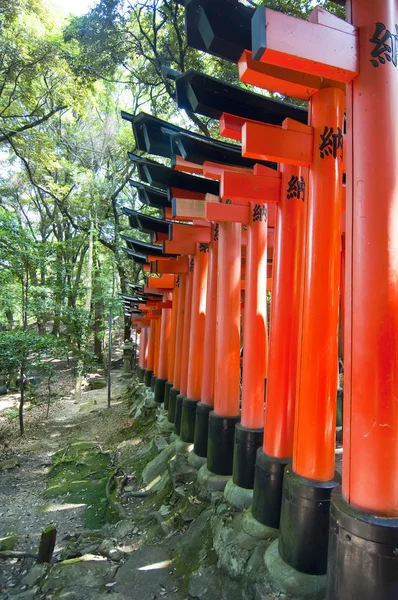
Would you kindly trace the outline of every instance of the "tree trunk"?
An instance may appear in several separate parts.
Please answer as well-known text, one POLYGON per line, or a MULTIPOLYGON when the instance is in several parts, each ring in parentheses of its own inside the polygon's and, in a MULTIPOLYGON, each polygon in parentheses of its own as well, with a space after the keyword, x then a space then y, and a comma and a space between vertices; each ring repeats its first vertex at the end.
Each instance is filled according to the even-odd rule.
POLYGON ((6 316, 9 328, 11 331, 14 327, 14 315, 12 311, 8 310, 7 310, 5 314, 6 316))
POLYGON ((19 414, 20 436, 24 435, 24 405, 25 391, 24 372, 24 368, 25 367, 21 366, 20 371, 20 381, 21 379, 20 387, 21 385, 20 392, 19 414))
POLYGON ((88 344, 90 317, 90 313, 92 298, 92 285, 93 263, 94 231, 94 225, 92 219, 90 219, 90 228, 86 278, 86 296, 84 308, 88 321, 83 330, 80 346, 80 354, 77 365, 77 375, 75 393, 75 398, 80 399, 82 387, 82 381, 85 365, 84 357, 87 349, 88 344))

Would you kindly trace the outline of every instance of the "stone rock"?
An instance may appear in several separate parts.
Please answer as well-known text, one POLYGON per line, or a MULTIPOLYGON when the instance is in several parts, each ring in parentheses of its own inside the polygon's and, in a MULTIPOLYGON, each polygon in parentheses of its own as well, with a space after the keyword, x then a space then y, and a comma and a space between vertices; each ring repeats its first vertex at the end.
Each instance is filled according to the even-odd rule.
POLYGON ((133 533, 136 526, 134 522, 127 519, 124 519, 113 525, 109 524, 105 525, 102 529, 102 531, 113 538, 120 540, 133 533))
POLYGON ((279 530, 264 525, 255 519, 252 514, 252 512, 249 508, 243 515, 242 524, 242 529, 249 535, 256 538, 263 539, 274 539, 278 538, 279 534, 279 530))
POLYGON ((243 600, 246 596, 243 591, 240 583, 233 581, 223 574, 214 566, 201 566, 198 570, 193 573, 190 579, 188 590, 189 598, 197 600, 243 600))
POLYGON ((265 564, 268 570, 269 577, 275 587, 277 587, 280 591, 300 600, 307 598, 318 600, 323 600, 325 596, 326 584, 326 575, 321 576, 311 575, 300 573, 283 561, 279 554, 278 547, 278 540, 275 540, 266 551, 264 556, 265 564))
POLYGON ((224 492, 224 496, 227 501, 235 508, 239 510, 243 510, 248 508, 251 506, 253 497, 253 490, 243 488, 235 484, 231 478, 227 483, 224 492))
POLYGON ((44 564, 34 564, 27 574, 22 578, 21 583, 22 586, 26 585, 29 587, 35 586, 40 580, 44 578, 44 577, 50 569, 50 565, 42 563, 44 564))
POLYGON ((181 454, 177 454, 171 458, 169 462, 169 469, 173 482, 173 486, 174 488, 182 484, 188 484, 196 481, 197 477, 197 471, 188 464, 187 457, 181 454))
POLYGON ((142 600, 150 600, 163 597, 168 600, 180 600, 181 596, 175 592, 176 588, 176 583, 171 576, 170 571, 172 564, 171 558, 166 550, 158 546, 145 546, 131 553, 130 557, 125 564, 121 566, 114 580, 118 584, 111 590, 120 593, 130 594, 129 598, 133 597, 142 600), (132 590, 134 594, 132 597, 132 590))
POLYGON ((198 470, 207 462, 207 458, 199 456, 192 450, 189 454, 188 457, 188 463, 194 468, 198 470))
POLYGON ((231 476, 227 476, 219 475, 213 473, 207 469, 207 465, 205 464, 198 470, 198 482, 206 491, 211 492, 219 492, 224 490, 227 483, 231 478, 231 476))
POLYGON ((156 451, 160 453, 163 450, 168 447, 168 444, 166 440, 163 436, 159 435, 158 435, 156 436, 155 436, 153 441, 156 451))
POLYGON ((159 476, 161 476, 167 468, 167 464, 172 457, 173 457, 175 453, 175 449, 174 444, 171 444, 161 451, 159 455, 155 457, 155 459, 148 463, 144 469, 142 475, 144 485, 148 485, 150 483, 159 476))
POLYGON ((18 466, 19 468, 20 464, 20 463, 18 459, 13 458, 11 459, 5 460, 0 462, 0 471, 3 470, 9 470, 14 468, 18 466))
POLYGON ((91 379, 89 382, 89 389, 94 390, 98 390, 103 389, 107 387, 107 382, 103 379, 98 379, 100 378, 96 379, 91 379))
POLYGON ((61 562, 53 566, 47 577, 43 586, 43 592, 48 592, 66 588, 72 591, 76 588, 82 589, 85 588, 98 588, 113 580, 115 574, 117 570, 117 566, 110 563, 103 558, 92 555, 85 555, 79 558, 61 562))
POLYGON ((105 539, 101 544, 98 549, 98 551, 101 555, 106 557, 112 560, 120 560, 124 556, 122 552, 116 548, 114 542, 109 539, 105 539))

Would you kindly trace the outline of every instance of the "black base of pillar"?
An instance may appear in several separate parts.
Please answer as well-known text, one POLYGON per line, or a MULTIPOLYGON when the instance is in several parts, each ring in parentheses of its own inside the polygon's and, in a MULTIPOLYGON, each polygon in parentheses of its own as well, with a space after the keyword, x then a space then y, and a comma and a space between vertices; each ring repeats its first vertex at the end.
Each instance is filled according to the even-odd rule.
POLYGON ((152 391, 154 392, 155 388, 155 385, 157 377, 152 373, 151 382, 150 386, 152 391))
POLYGON ((161 379, 157 378, 155 379, 154 390, 154 401, 160 404, 164 402, 165 388, 167 381, 167 379, 161 379))
POLYGON ((153 371, 149 370, 145 370, 144 381, 144 382, 147 387, 151 387, 151 382, 153 374, 153 371))
POLYGON ((253 489, 254 483, 255 467, 257 450, 262 446, 263 440, 263 429, 250 429, 243 427, 239 422, 235 428, 234 454, 233 463, 233 481, 238 487, 249 489, 253 489))
POLYGON ((280 459, 269 456, 260 448, 257 453, 255 469, 254 489, 252 507, 252 513, 255 519, 266 526, 279 530, 280 520, 284 471, 286 466, 290 461, 287 459, 280 459))
POLYGON ((290 466, 285 469, 281 512, 279 546, 279 554, 285 562, 298 571, 313 575, 326 575, 327 565, 330 503, 332 490, 340 483, 340 476, 337 472, 334 479, 326 482, 320 482, 304 478, 293 472, 290 466))
POLYGON ((219 475, 232 475, 233 467, 234 441, 236 424, 240 422, 240 416, 230 417, 219 416, 213 410, 209 416, 208 439, 207 464, 207 468, 212 472, 219 475))
POLYGON ((344 393, 343 388, 338 387, 337 392, 337 401, 336 422, 336 426, 340 428, 343 424, 343 405, 344 393))
POLYGON ((198 400, 192 400, 188 398, 184 397, 182 405, 182 411, 180 432, 180 436, 181 440, 188 443, 192 443, 194 442, 196 415, 197 406, 199 402, 198 400))
POLYGON ((175 412, 174 429, 174 433, 179 436, 180 434, 181 425, 182 411, 182 405, 184 396, 180 394, 178 394, 176 398, 175 412))
POLYGON ((137 366, 137 375, 138 381, 142 383, 144 380, 145 370, 139 366, 137 366))
POLYGON ((213 411, 214 407, 209 405, 203 404, 200 401, 197 406, 196 413, 195 433, 194 440, 194 450, 195 454, 201 457, 207 457, 208 438, 209 416, 210 412, 213 411))
POLYGON ((350 506, 341 496, 341 489, 337 488, 332 495, 330 518, 328 569, 327 586, 327 600, 395 600, 398 596, 398 518, 392 519, 377 517, 363 512, 350 506))
POLYGON ((170 423, 174 423, 175 421, 176 403, 176 399, 179 394, 179 390, 178 390, 173 387, 170 391, 169 399, 168 414, 168 420, 170 423))
POLYGON ((164 409, 168 411, 169 405, 170 392, 173 386, 173 384, 172 383, 167 381, 166 386, 165 384, 164 401, 164 409))

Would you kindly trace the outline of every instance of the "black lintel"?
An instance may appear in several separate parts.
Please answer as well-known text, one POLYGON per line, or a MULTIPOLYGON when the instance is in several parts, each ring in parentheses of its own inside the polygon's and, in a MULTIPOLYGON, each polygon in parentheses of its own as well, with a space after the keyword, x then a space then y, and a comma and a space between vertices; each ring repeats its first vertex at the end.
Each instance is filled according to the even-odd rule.
POLYGON ((129 217, 130 225, 132 227, 140 230, 145 233, 151 233, 155 232, 164 233, 168 233, 169 221, 158 219, 154 217, 149 216, 134 210, 123 207, 122 209, 123 213, 129 217))
POLYGON ((176 78, 177 101, 179 108, 189 110, 207 117, 219 120, 222 113, 226 113, 253 120, 275 125, 281 125, 285 118, 291 118, 303 123, 308 124, 308 113, 307 109, 261 95, 203 74, 192 69, 176 78))
MULTIPOLYGON (((132 125, 137 146, 140 150, 150 154, 160 156, 167 158, 172 158, 173 152, 171 147, 169 138, 164 133, 165 128, 174 133, 186 133, 199 140, 207 140, 208 138, 204 136, 180 127, 146 113, 142 112, 133 118, 132 125)), ((237 147, 228 142, 217 142, 221 147, 237 147)))
POLYGON ((148 255, 170 257, 176 257, 176 254, 167 254, 163 253, 162 246, 148 243, 137 240, 128 236, 123 235, 119 236, 126 241, 129 248, 135 252, 140 253, 144 255, 148 255))
POLYGON ((160 164, 147 163, 144 167, 147 180, 150 184, 164 189, 168 191, 169 197, 171 200, 171 188, 176 188, 189 191, 202 193, 219 194, 219 182, 217 181, 175 170, 160 164))
POLYGON ((161 209, 171 206, 166 192, 152 187, 144 184, 129 180, 130 185, 137 189, 138 194, 140 202, 155 208, 161 209))
POLYGON ((139 264, 149 264, 147 261, 146 256, 145 256, 141 254, 135 253, 129 249, 122 246, 122 250, 127 253, 128 256, 135 262, 139 264))
POLYGON ((214 141, 209 139, 203 140, 199 140, 185 134, 177 134, 171 133, 170 136, 177 151, 175 153, 180 154, 186 160, 198 164, 202 164, 206 161, 214 162, 223 165, 227 165, 252 169, 256 163, 260 163, 275 169, 277 167, 276 163, 260 161, 249 158, 242 157, 241 152, 241 147, 237 146, 227 149, 219 147, 214 141))
POLYGON ((237 63, 245 49, 251 50, 251 19, 255 10, 238 2, 227 0, 190 0, 185 3, 185 21, 188 45, 192 47, 209 53, 229 61, 237 63))

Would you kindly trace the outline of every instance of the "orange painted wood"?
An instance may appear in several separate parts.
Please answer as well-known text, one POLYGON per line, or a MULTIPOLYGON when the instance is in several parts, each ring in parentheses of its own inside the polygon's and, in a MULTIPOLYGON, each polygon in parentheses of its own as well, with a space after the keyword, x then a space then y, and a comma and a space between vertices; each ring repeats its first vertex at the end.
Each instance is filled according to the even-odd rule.
POLYGON ((240 376, 240 310, 241 250, 241 223, 219 223, 217 295, 216 361, 215 368, 214 399, 214 410, 216 414, 224 416, 239 416, 240 376))
POLYGON ((176 347, 173 380, 174 389, 180 390, 182 360, 183 339, 185 312, 185 305, 186 287, 187 277, 186 273, 176 277, 176 285, 179 289, 178 309, 176 331, 176 347))
POLYGON ((155 322, 156 321, 152 320, 149 329, 148 353, 147 360, 147 370, 153 371, 154 366, 155 354, 156 332, 156 327, 155 322))
POLYGON ((206 213, 206 219, 210 221, 215 221, 221 223, 249 223, 249 207, 247 206, 236 205, 232 204, 216 203, 205 203, 206 213))
POLYGON ((159 289, 173 289, 175 284, 175 276, 171 274, 165 274, 160 277, 148 277, 147 282, 147 286, 150 290, 154 288, 159 289))
POLYGON ((281 165, 282 181, 282 191, 280 204, 276 205, 277 221, 274 262, 273 263, 273 290, 271 306, 271 327, 269 341, 269 365, 267 381, 267 399, 265 411, 264 437, 263 448, 267 455, 282 459, 291 458, 293 453, 294 416, 296 395, 299 316, 302 295, 306 205, 308 201, 308 170, 288 165, 281 165), (307 195, 302 198, 287 198, 287 191, 292 177, 303 178, 306 185, 307 195))
POLYGON ((280 180, 279 178, 248 174, 244 175, 230 172, 226 172, 222 175, 220 187, 220 198, 233 200, 242 199, 252 202, 270 203, 275 202, 279 202, 281 193, 280 180))
MULTIPOLYGON (((166 273, 171 274, 179 274, 188 272, 188 264, 187 259, 184 261, 178 261, 170 259, 167 261, 156 261, 151 264, 151 273, 166 274, 166 273)), ((183 259, 187 257, 185 257, 179 257, 183 259)))
POLYGON ((158 377, 161 379, 168 379, 168 373, 169 348, 171 329, 171 305, 172 293, 168 292, 163 295, 163 303, 160 305, 166 305, 166 308, 162 306, 162 310, 160 331, 159 352, 159 362, 158 377))
POLYGON ((143 266, 142 264, 142 269, 144 273, 150 273, 150 265, 148 265, 144 264, 143 266))
POLYGON ((183 255, 194 254, 195 250, 195 243, 188 241, 180 242, 176 242, 173 240, 168 240, 164 242, 164 252, 172 254, 181 254, 183 255))
POLYGON ((213 163, 207 161, 203 163, 203 175, 216 180, 220 180, 221 176, 224 171, 231 171, 241 173, 251 173, 253 170, 241 167, 235 167, 228 165, 221 165, 217 163, 213 163))
POLYGON ((349 33, 293 17, 267 8, 265 9, 266 17, 266 48, 260 56, 260 52, 255 58, 265 63, 319 76, 346 83, 351 82, 358 73, 357 34, 349 33))
POLYGON ((203 362, 201 402, 212 407, 214 403, 214 385, 215 363, 216 330, 217 326, 217 273, 218 251, 218 225, 212 224, 211 228, 212 232, 212 240, 209 246, 209 254, 207 284, 206 307, 206 314, 204 338, 204 353, 203 362))
MULTIPOLYGON (((171 224, 170 227, 170 239, 176 243, 180 242, 187 243, 210 243, 211 230, 207 227, 193 226, 189 226, 178 224, 171 224)), ((206 205, 203 201, 204 208, 206 205)), ((204 210, 204 216, 206 214, 204 210)))
POLYGON ((190 219, 197 218, 199 219, 204 218, 204 204, 203 200, 195 200, 184 198, 174 198, 173 203, 172 214, 174 218, 185 218, 190 219))
POLYGON ((181 189, 172 187, 171 190, 171 194, 172 198, 187 198, 199 200, 203 200, 204 198, 204 194, 200 192, 195 192, 181 189))
POLYGON ((174 166, 174 170, 190 173, 202 175, 203 174, 203 170, 202 166, 185 160, 179 155, 175 155, 174 162, 175 160, 174 166))
POLYGON ((233 115, 227 113, 223 113, 220 118, 219 123, 220 134, 225 137, 239 141, 241 141, 242 137, 242 128, 245 122, 251 121, 249 122, 259 123, 256 121, 233 115))
POLYGON ((293 461, 293 470, 301 476, 319 481, 327 481, 334 477, 335 423, 337 383, 336 379, 338 316, 340 269, 340 230, 343 163, 341 158, 342 148, 336 154, 336 158, 331 154, 321 157, 322 138, 326 126, 336 132, 343 127, 345 100, 342 90, 330 88, 322 90, 311 98, 310 114, 311 124, 314 129, 315 148, 313 165, 309 170, 309 192, 307 206, 307 235, 305 244, 304 289, 299 328, 299 349, 293 461))
POLYGON ((202 393, 202 374, 205 348, 204 347, 204 339, 206 316, 206 303, 207 281, 208 265, 209 253, 208 244, 197 244, 196 254, 194 260, 193 283, 191 314, 191 320, 189 350, 188 380, 187 387, 187 397, 191 400, 200 400, 202 393))
POLYGON ((174 377, 176 354, 177 321, 179 309, 179 294, 180 290, 179 283, 179 278, 176 278, 176 285, 173 291, 172 296, 172 301, 171 324, 169 345, 168 360, 168 364, 167 379, 169 383, 174 383, 174 377))
POLYGON ((242 155, 246 157, 255 158, 261 160, 268 160, 300 166, 308 166, 313 162, 314 142, 313 135, 295 131, 286 130, 281 127, 270 125, 264 125, 247 122, 244 126, 242 132, 242 155))
POLYGON ((168 235, 169 234, 165 233, 156 232, 151 234, 151 239, 152 243, 156 243, 155 244, 163 242, 163 241, 168 239, 168 235))
POLYGON ((358 31, 357 27, 347 21, 340 18, 321 7, 315 7, 308 17, 308 22, 315 23, 353 35, 356 35, 358 31))
POLYGON ((161 320, 160 318, 155 321, 155 330, 156 334, 155 339, 154 364, 154 368, 153 370, 155 377, 159 377, 160 352, 160 348, 161 326, 161 320))
MULTIPOLYGON (((180 390, 180 394, 187 397, 188 377, 189 355, 190 332, 191 322, 192 301, 193 281, 193 271, 189 270, 187 277, 185 297, 185 306, 183 330, 182 349, 181 365, 180 390)), ((192 255, 188 259, 193 262, 193 257, 192 255)))
POLYGON ((382 23, 395 36, 395 25, 398 21, 398 6, 395 0, 378 2, 352 0, 351 5, 352 19, 360 32, 360 74, 349 90, 347 129, 348 144, 347 171, 347 199, 345 327, 344 421, 343 495, 350 504, 370 514, 391 518, 398 518, 398 413, 397 409, 398 387, 397 365, 398 343, 398 230, 397 211, 398 207, 397 132, 398 106, 396 100, 398 89, 397 69, 392 62, 380 63, 377 56, 370 55, 377 45, 368 41, 375 35, 375 23, 382 23))
POLYGON ((250 51, 245 50, 242 55, 238 63, 239 77, 241 81, 252 85, 288 96, 308 100, 316 92, 325 87, 329 87, 333 86, 338 87, 345 92, 346 84, 333 81, 329 79, 290 69, 276 66, 254 60, 250 51))
POLYGON ((244 350, 243 363, 241 413, 241 423, 244 428, 259 429, 263 427, 264 415, 264 382, 267 370, 268 352, 267 319, 267 230, 268 226, 265 211, 262 217, 258 218, 257 204, 250 202, 250 219, 248 227, 248 238, 246 264, 243 343, 244 350))

